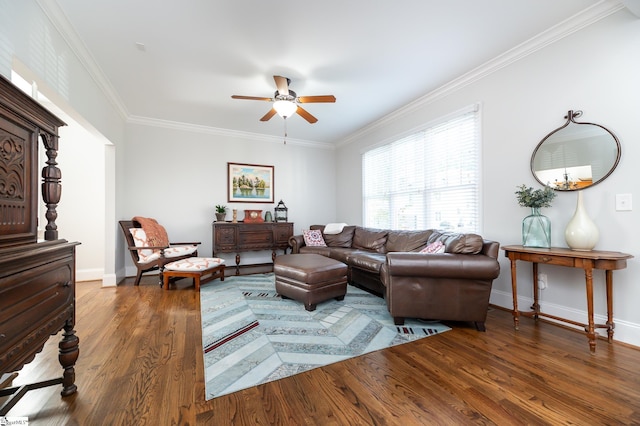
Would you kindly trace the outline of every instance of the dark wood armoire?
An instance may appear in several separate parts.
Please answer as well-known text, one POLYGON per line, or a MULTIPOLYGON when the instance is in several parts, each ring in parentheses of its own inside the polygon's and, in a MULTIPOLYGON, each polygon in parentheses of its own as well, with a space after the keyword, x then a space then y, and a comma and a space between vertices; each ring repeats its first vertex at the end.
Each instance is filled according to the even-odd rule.
POLYGON ((61 171, 57 166, 58 128, 66 124, 0 75, 0 375, 19 370, 39 353, 49 338, 63 330, 59 348, 59 359, 62 369, 61 377, 18 387, 0 389, 0 397, 8 397, 0 409, 0 416, 5 415, 28 390, 62 384, 62 397, 76 393, 74 366, 79 354, 79 340, 75 333, 75 247, 80 243, 59 239, 56 223, 57 208, 61 195, 61 171), (38 208, 45 208, 44 241, 38 241, 38 208), (46 161, 39 178, 38 168, 39 148, 44 149, 46 161), (37 191, 40 184, 42 202, 37 191))

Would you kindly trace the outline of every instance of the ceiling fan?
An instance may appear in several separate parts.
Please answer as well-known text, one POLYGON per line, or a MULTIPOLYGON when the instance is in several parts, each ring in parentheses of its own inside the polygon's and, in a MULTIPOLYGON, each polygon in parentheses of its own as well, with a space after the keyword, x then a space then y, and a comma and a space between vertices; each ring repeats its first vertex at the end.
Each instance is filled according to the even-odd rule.
POLYGON ((289 89, 290 79, 282 76, 274 76, 277 89, 272 98, 236 95, 230 96, 235 99, 255 100, 273 102, 273 107, 259 121, 269 121, 276 113, 285 119, 296 113, 312 124, 319 120, 299 105, 305 103, 334 103, 337 99, 332 95, 308 96, 302 96, 298 97, 296 93, 289 89))

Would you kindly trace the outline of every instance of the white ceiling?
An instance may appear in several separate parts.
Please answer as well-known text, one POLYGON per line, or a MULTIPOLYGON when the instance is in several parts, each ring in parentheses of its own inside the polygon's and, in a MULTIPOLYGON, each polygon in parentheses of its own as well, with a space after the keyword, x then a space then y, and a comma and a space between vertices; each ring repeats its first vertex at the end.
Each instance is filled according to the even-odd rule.
POLYGON ((81 58, 103 83, 106 92, 129 121, 164 121, 282 137, 284 129, 282 118, 276 116, 266 123, 258 121, 271 107, 267 102, 230 99, 232 94, 271 97, 275 91, 274 74, 291 78, 290 88, 300 95, 336 95, 336 104, 306 104, 304 108, 319 119, 312 125, 295 115, 286 121, 290 139, 332 143, 338 143, 361 128, 461 77, 541 38, 540 34, 558 33, 571 22, 581 21, 604 3, 609 7, 619 2, 610 0, 424 0, 383 1, 379 0, 255 1, 245 0, 93 0, 39 0, 80 53, 81 58))

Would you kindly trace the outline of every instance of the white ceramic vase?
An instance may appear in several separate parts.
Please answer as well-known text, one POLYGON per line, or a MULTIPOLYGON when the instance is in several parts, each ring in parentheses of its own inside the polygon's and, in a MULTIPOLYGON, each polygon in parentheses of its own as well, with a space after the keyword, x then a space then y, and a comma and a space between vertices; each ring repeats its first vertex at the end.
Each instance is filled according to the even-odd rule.
POLYGON ((565 239, 568 245, 572 250, 583 251, 591 251, 595 246, 599 237, 599 232, 597 227, 594 222, 590 219, 583 205, 583 196, 582 191, 577 191, 577 204, 575 212, 568 224, 565 230, 565 239))

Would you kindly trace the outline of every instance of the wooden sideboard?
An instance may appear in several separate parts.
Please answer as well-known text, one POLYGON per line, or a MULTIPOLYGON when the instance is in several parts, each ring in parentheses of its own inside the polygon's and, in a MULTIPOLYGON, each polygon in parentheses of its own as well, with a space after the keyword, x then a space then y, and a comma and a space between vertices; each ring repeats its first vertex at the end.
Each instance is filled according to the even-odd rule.
POLYGON ((634 258, 631 254, 608 251, 577 251, 566 248, 532 248, 519 245, 512 245, 502 247, 511 264, 514 328, 519 329, 519 315, 531 317, 537 320, 541 316, 583 327, 587 335, 591 353, 595 352, 596 346, 596 328, 603 328, 607 330, 608 343, 612 343, 615 325, 613 319, 613 271, 626 268, 628 259, 634 258), (584 269, 585 277, 587 308, 587 324, 541 312, 541 308, 539 304, 538 269, 538 263, 584 269), (533 293, 534 302, 530 311, 522 311, 518 310, 517 277, 516 265, 518 260, 532 263, 533 293), (593 269, 605 271, 607 314, 606 324, 596 324, 594 320, 593 279, 593 269))
POLYGON ((235 261, 236 263, 235 274, 239 276, 241 267, 255 267, 269 265, 273 264, 254 264, 240 265, 241 259, 240 252, 272 250, 272 262, 275 258, 276 254, 276 250, 283 250, 285 254, 289 245, 288 240, 293 234, 293 223, 287 222, 266 222, 262 223, 226 222, 215 222, 212 224, 213 254, 214 258, 219 253, 236 253, 235 261))
POLYGON ((57 208, 61 195, 61 170, 57 167, 58 143, 58 128, 65 124, 5 78, 0 75, 0 375, 19 370, 39 353, 50 336, 64 329, 59 347, 59 361, 63 370, 62 377, 12 388, 0 389, 0 398, 9 397, 0 407, 0 416, 4 416, 27 391, 62 383, 62 397, 76 393, 74 366, 79 354, 79 342, 74 330, 75 320, 75 247, 80 243, 72 243, 58 238, 57 219, 57 208), (42 200, 46 207, 44 233, 44 241, 38 241, 38 186, 42 191, 42 200), (42 168, 39 181, 38 147, 41 140, 47 162, 42 168))

